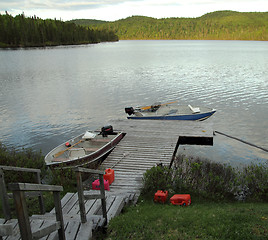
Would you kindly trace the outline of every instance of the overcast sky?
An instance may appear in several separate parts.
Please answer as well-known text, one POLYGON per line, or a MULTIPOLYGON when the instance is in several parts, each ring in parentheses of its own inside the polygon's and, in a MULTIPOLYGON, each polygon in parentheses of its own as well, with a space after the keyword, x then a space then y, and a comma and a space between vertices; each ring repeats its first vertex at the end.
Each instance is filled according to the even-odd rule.
POLYGON ((47 18, 67 20, 83 18, 88 19, 94 19, 112 21, 128 17, 134 15, 140 15, 158 18, 177 17, 199 17, 206 13, 221 10, 230 10, 244 12, 268 12, 268 0, 0 0, 0 13, 4 15, 5 11, 14 16, 23 12, 27 17, 37 15, 35 16, 45 19, 47 18))

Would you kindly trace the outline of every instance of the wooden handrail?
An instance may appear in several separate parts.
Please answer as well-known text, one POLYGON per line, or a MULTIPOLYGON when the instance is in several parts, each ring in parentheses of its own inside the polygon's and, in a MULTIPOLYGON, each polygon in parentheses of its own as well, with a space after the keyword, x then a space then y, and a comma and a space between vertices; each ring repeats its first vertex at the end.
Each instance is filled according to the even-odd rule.
POLYGON ((28 168, 16 167, 12 166, 8 166, 0 165, 0 168, 4 170, 15 171, 30 172, 42 173, 41 172, 41 170, 40 169, 28 168))
POLYGON ((12 191, 59 191, 63 191, 63 187, 62 186, 52 185, 37 184, 23 183, 10 183, 9 185, 9 189, 12 191))
POLYGON ((81 173, 88 173, 97 174, 99 175, 100 185, 100 194, 91 196, 90 199, 99 199, 100 197, 102 204, 102 211, 105 222, 104 224, 107 224, 107 214, 105 196, 104 182, 103 175, 106 173, 103 171, 96 170, 92 169, 88 169, 79 167, 75 170, 77 174, 77 187, 79 204, 81 221, 83 223, 87 222, 86 216, 85 205, 85 198, 86 196, 84 194, 82 181, 82 177, 81 173))
MULTIPOLYGON (((4 171, 11 171, 22 172, 35 173, 36 175, 36 182, 37 184, 41 184, 41 175, 40 177, 41 169, 25 168, 10 166, 6 166, 0 165, 0 192, 1 196, 0 197, 2 201, 2 206, 4 215, 6 220, 12 219, 10 207, 8 201, 8 195, 6 190, 6 186, 4 176, 4 171)), ((40 211, 41 215, 45 213, 45 209, 44 200, 42 193, 41 192, 38 196, 40 211)))
POLYGON ((105 173, 105 171, 102 171, 93 169, 81 168, 83 167, 79 167, 74 171, 78 172, 89 173, 95 174, 99 174, 104 175, 105 173))
POLYGON ((21 183, 11 183, 8 185, 10 190, 12 190, 19 226, 21 237, 22 240, 31 240, 35 238, 39 238, 45 236, 54 231, 58 229, 58 235, 60 240, 65 240, 64 224, 61 203, 60 192, 64 190, 62 186, 48 185, 37 184, 21 183), (39 230, 33 234, 30 226, 30 222, 26 204, 25 191, 52 191, 53 193, 55 208, 56 217, 56 221, 51 225, 39 230))

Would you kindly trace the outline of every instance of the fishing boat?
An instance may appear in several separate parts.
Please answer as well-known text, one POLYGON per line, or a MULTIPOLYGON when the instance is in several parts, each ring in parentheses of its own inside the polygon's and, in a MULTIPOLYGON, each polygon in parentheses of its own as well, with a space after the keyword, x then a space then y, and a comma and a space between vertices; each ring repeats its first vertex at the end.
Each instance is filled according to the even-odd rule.
POLYGON ((178 101, 171 102, 162 104, 160 103, 156 103, 150 106, 145 106, 133 108, 134 107, 125 107, 125 111, 128 115, 127 119, 138 119, 159 120, 184 120, 201 121, 206 119, 213 115, 216 111, 215 109, 204 107, 194 107, 190 105, 185 105, 187 106, 175 104, 178 101))
POLYGON ((106 126, 101 129, 101 131, 88 131, 63 143, 52 150, 45 156, 45 162, 47 166, 54 168, 62 167, 65 168, 83 166, 96 162, 100 160, 114 148, 123 137, 125 135, 121 132, 114 132, 112 126, 106 126))

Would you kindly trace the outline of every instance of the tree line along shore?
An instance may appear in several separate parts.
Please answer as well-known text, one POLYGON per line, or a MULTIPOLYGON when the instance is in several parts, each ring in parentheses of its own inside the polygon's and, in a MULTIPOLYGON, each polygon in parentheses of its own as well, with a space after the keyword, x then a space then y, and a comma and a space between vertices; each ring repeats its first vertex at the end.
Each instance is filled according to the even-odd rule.
POLYGON ((48 19, 44 20, 35 16, 31 17, 26 17, 23 13, 14 17, 7 13, 0 16, 0 48, 52 46, 61 45, 85 44, 123 40, 245 40, 268 41, 268 12, 244 12, 244 13, 232 11, 217 11, 195 18, 165 18, 159 19, 143 16, 134 16, 114 21, 106 21, 87 19, 79 19, 63 22, 65 21, 48 19))
POLYGON ((33 17, 27 17, 23 14, 18 15, 14 17, 10 15, 6 12, 5 16, 0 14, 0 47, 5 48, 30 47, 38 47, 49 46, 64 45, 87 44, 111 41, 118 41, 118 37, 111 31, 105 30, 91 29, 76 25, 75 23, 68 22, 64 22, 60 20, 52 19, 43 20, 35 16, 33 17))
POLYGON ((164 40, 249 40, 268 41, 268 12, 244 12, 244 13, 232 11, 217 11, 195 18, 167 18, 159 19, 142 16, 134 16, 116 21, 112 22, 83 19, 72 20, 72 22, 80 26, 84 26, 93 29, 113 31, 118 36, 120 40, 150 40, 148 39, 157 40, 163 39, 164 40))

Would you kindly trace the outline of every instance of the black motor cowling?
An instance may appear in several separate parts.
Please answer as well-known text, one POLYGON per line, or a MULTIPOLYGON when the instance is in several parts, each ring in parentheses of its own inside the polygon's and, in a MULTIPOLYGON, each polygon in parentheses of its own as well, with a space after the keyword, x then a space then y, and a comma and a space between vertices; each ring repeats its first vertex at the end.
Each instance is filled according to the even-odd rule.
POLYGON ((102 127, 101 132, 102 135, 105 136, 109 135, 113 135, 114 131, 113 133, 113 129, 112 125, 108 125, 110 126, 106 126, 102 127))
POLYGON ((134 112, 134 108, 132 107, 127 107, 126 106, 125 111, 128 115, 132 115, 134 112))

